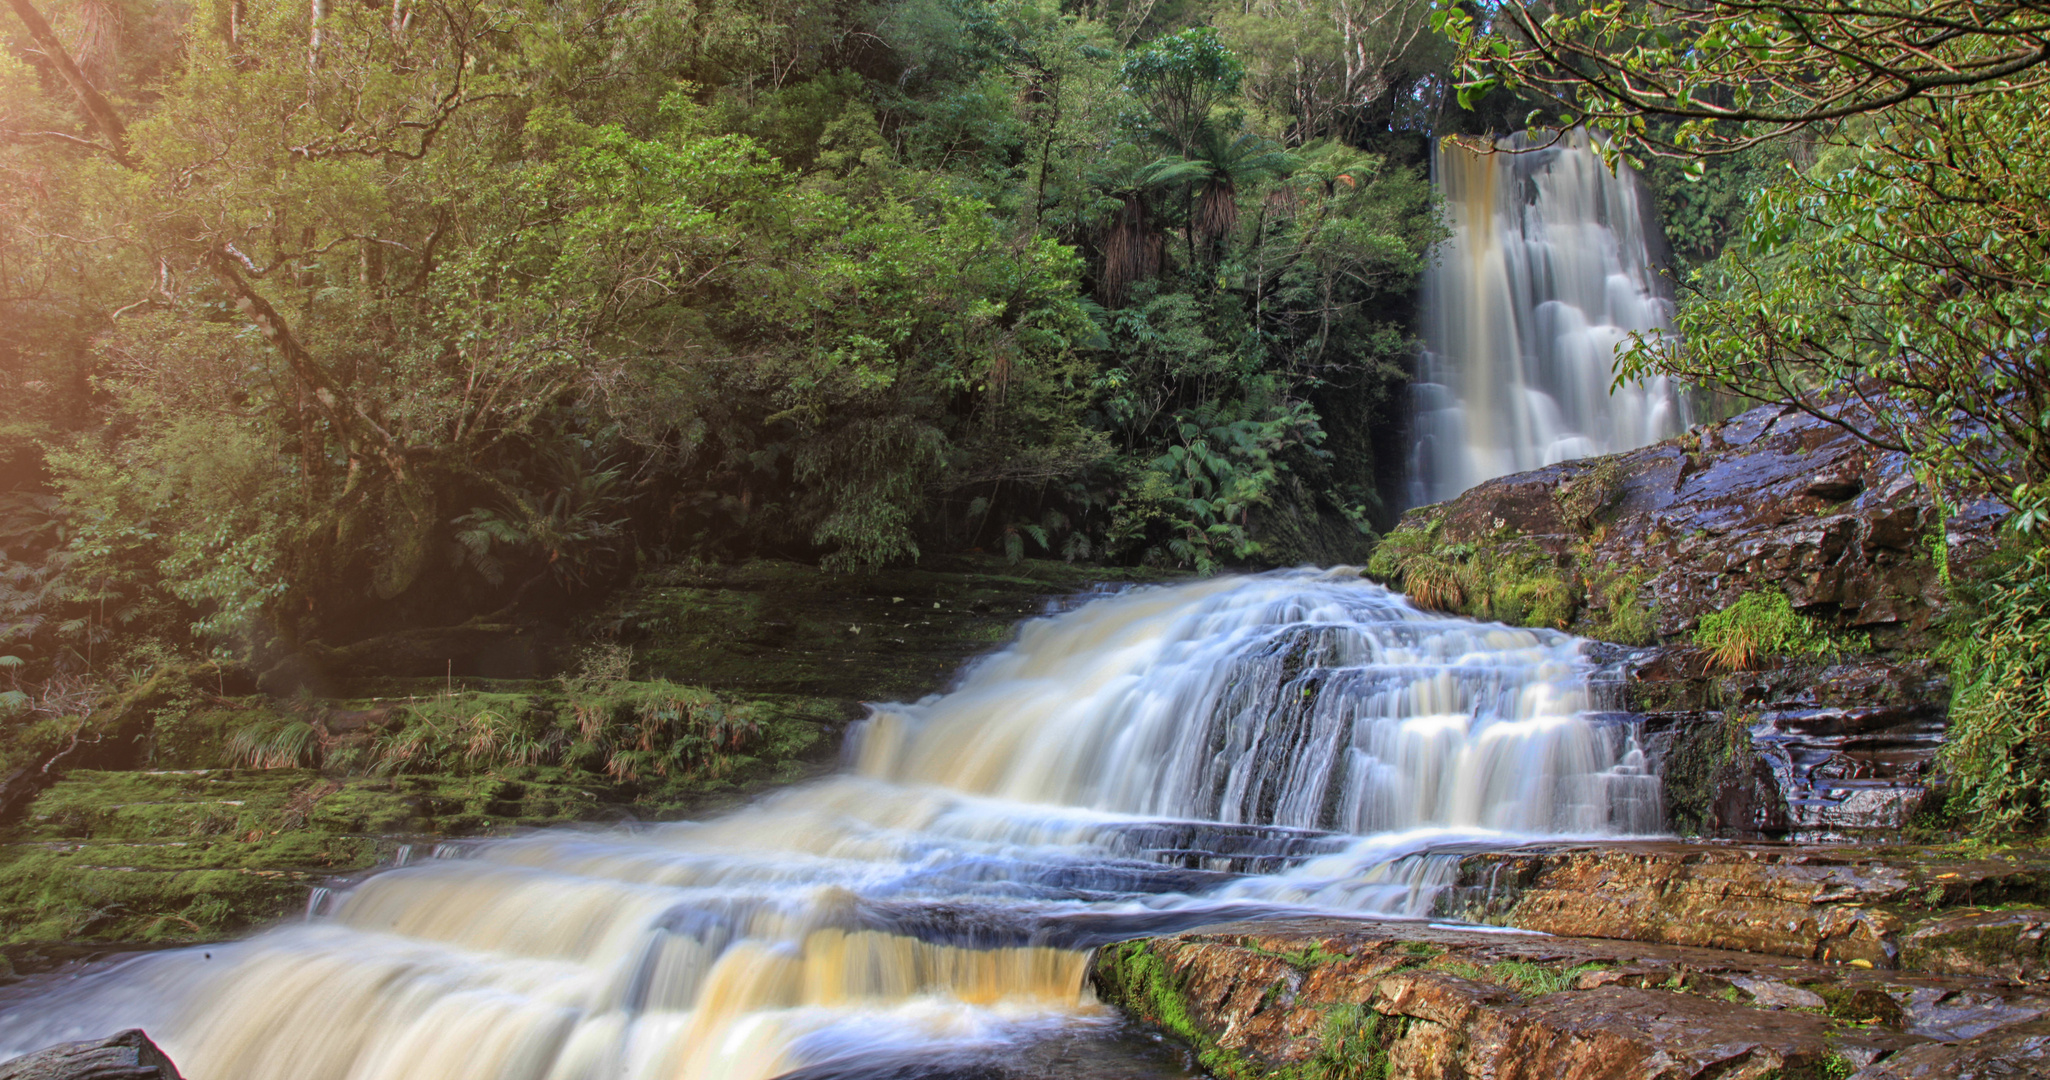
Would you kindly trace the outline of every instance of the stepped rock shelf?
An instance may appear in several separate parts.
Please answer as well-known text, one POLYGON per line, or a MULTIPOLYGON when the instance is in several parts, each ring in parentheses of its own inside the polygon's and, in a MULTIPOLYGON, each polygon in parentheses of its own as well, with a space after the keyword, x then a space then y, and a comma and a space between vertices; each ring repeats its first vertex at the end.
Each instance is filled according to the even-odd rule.
POLYGON ((1420 1080, 1490 1077, 1494 1080, 1651 1080, 1906 1080, 2050 1076, 2050 987, 1972 976, 1913 974, 1752 953, 1598 938, 1481 933, 1448 925, 1314 918, 1217 926, 1105 948, 1093 971, 1100 995, 1187 1042, 1206 1071, 1223 1078, 1375 1076, 1420 1080))

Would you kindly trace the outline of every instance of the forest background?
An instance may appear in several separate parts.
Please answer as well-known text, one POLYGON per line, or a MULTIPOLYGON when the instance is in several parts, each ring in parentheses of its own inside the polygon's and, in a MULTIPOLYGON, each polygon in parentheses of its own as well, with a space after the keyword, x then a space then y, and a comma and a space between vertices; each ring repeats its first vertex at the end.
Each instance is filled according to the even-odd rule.
POLYGON ((2020 760, 2050 713, 2041 685, 2040 555, 2042 253, 2040 27, 2025 4, 1973 38, 1938 11, 1929 41, 1853 23, 1818 32, 1793 6, 1599 5, 1539 11, 1394 0, 878 0, 562 0, 8 1, 0 110, 0 710, 50 719, 79 713, 170 663, 202 662, 252 677, 313 644, 573 608, 653 564, 777 554, 848 572, 960 549, 1172 566, 1359 561, 1399 507, 1417 285, 1441 226, 1426 175, 1432 139, 1578 121, 1601 127, 1652 183, 1682 282, 1687 351, 1632 358, 1747 398, 1814 404, 1845 385, 1881 387, 1871 436, 1915 453, 1934 483, 2009 500, 2022 540, 1995 582, 1966 669, 1988 675, 2003 733, 1979 764, 2039 792, 2043 760, 2020 760), (1849 66, 1847 98, 1815 92, 1817 57, 1856 55, 1858 41, 1905 44, 1937 58, 1930 89, 1891 98, 1869 64, 1849 66))

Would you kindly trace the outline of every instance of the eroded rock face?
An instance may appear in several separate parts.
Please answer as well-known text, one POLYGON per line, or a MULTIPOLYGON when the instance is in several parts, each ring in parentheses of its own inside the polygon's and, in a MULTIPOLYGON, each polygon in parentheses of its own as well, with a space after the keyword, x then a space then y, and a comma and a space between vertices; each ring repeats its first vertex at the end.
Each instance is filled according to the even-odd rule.
POLYGON ((1763 407, 1638 451, 1564 463, 1488 481, 1445 503, 1412 509, 1377 550, 1369 570, 1425 603, 1479 618, 1552 626, 1640 650, 1615 654, 1621 709, 1645 715, 1647 744, 1666 778, 1671 830, 1684 835, 1824 841, 1898 836, 1922 806, 1950 695, 1943 671, 1925 657, 1945 601, 1943 567, 1965 568, 1991 550, 2004 509, 1985 500, 1946 515, 1898 453, 1880 451, 1838 426, 1793 410, 1763 407), (1718 672, 1690 641, 1701 620, 1751 593, 1784 593, 1795 610, 1863 653, 1833 664, 1758 657, 1759 671, 1718 672))
MULTIPOLYGON (((1934 553, 1940 545, 1954 564, 1971 561, 1990 548, 2002 508, 1981 502, 1945 519, 1899 453, 1879 451, 1842 428, 1794 410, 1767 406, 1639 450, 1603 458, 1578 460, 1488 481, 1449 501, 1411 510, 1397 531, 1431 529, 1442 543, 1483 545, 1517 537, 1550 553, 1571 578, 1590 584, 1606 573, 1628 571, 1642 581, 1634 600, 1651 605, 1657 637, 1669 641, 1693 629, 1702 615, 1721 610, 1749 590, 1783 589, 1798 610, 1842 628, 1868 632, 1881 647, 1921 647, 1944 598, 1934 553)), ((1597 630, 1604 599, 1599 589, 1589 588, 1579 629, 1597 630)))
POLYGON ((1712 669, 1705 651, 1685 645, 1614 651, 1611 662, 1624 708, 1643 716, 1645 739, 1664 780, 1669 829, 1679 834, 1749 839, 1776 838, 1823 841, 1894 834, 1906 827, 1922 805, 1946 724, 1949 683, 1943 667, 1928 658, 1861 657, 1821 662, 1776 659, 1749 671, 1723 672, 1712 669))
POLYGON ((1298 1075, 1579 1080, 1844 1077, 1861 1068, 1869 1078, 1940 1074, 1870 1070, 1940 1063, 1954 1075, 2002 1076, 2007 1062, 2046 1063, 2037 1031, 2050 1015, 2050 997, 1991 980, 1915 975, 1714 950, 1560 937, 1487 934, 1419 924, 1305 919, 1227 925, 1105 948, 1095 970, 1100 995, 1189 1043, 1211 1074, 1232 1079, 1298 1075))

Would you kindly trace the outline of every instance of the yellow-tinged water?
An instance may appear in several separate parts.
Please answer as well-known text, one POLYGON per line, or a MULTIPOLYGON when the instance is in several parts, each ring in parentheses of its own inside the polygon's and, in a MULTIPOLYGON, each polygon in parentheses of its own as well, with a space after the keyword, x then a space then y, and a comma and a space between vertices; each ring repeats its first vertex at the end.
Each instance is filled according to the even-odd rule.
MULTIPOLYGON (((1589 666, 1574 638, 1428 615, 1352 574, 1299 571, 1135 591, 1025 626, 1016 645, 976 663, 948 696, 879 708, 858 739, 847 775, 786 790, 719 819, 646 828, 541 832, 368 877, 312 918, 231 945, 156 954, 51 985, 0 1013, 0 1049, 15 1051, 141 1025, 197 1080, 669 1080, 910 1076, 907 1063, 969 1061, 987 1073, 1032 1076, 1034 1054, 1057 1039, 1106 1038, 1112 1022, 1086 983, 1092 947, 1126 936, 1290 909, 1426 914, 1449 863, 1419 853, 1439 842, 1652 831, 1658 795, 1628 725, 1590 713, 1589 666)), ((1062 1075, 1113 1056, 1066 1051, 1062 1075)))
POLYGON ((1585 134, 1576 130, 1554 140, 1548 135, 1516 136, 1485 155, 1446 140, 1433 157, 1434 174, 1445 199, 1446 238, 1424 280, 1424 350, 1413 386, 1415 444, 1410 469, 1413 505, 1441 501, 1487 479, 1571 459, 1632 449, 1680 433, 1689 423, 1688 403, 1680 385, 1661 377, 1615 386, 1615 353, 1639 336, 1655 341, 1671 331, 1670 290, 1653 255, 1646 200, 1627 164, 1611 172, 1585 134))

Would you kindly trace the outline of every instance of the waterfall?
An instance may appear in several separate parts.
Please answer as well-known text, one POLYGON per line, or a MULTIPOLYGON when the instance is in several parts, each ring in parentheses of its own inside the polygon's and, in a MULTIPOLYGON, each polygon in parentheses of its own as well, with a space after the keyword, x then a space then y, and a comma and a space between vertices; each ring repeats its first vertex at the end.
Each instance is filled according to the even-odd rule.
POLYGON ((1497 154, 1479 154, 1442 141, 1433 160, 1450 231, 1424 281, 1425 347, 1413 385, 1415 440, 1410 470, 1412 504, 1441 501, 1487 479, 1575 458, 1636 448, 1681 432, 1690 421, 1682 389, 1662 376, 1612 389, 1615 351, 1635 334, 1660 335, 1670 330, 1671 304, 1662 293, 1650 249, 1642 188, 1625 163, 1612 174, 1579 129, 1560 137, 1519 135, 1503 141, 1497 154))
POLYGON ((1127 591, 1024 626, 1015 644, 972 664, 949 694, 874 709, 841 776, 787 789, 717 819, 629 829, 553 830, 471 846, 377 874, 308 906, 308 915, 239 943, 148 954, 16 997, 0 1016, 0 1054, 139 1025, 160 1041, 187 1074, 213 1080, 557 1080, 891 1076, 906 1062, 976 1062, 996 1076, 1057 1034, 1112 1040, 1115 1025, 1085 987, 1089 950, 1108 940, 1278 912, 1331 911, 1427 916, 1457 857, 1430 854, 1446 844, 1511 844, 1539 836, 1651 833, 1661 820, 1657 780, 1647 769, 1631 716, 1601 711, 1583 642, 1558 632, 1481 624, 1423 611, 1351 572, 1301 570, 1127 591))

